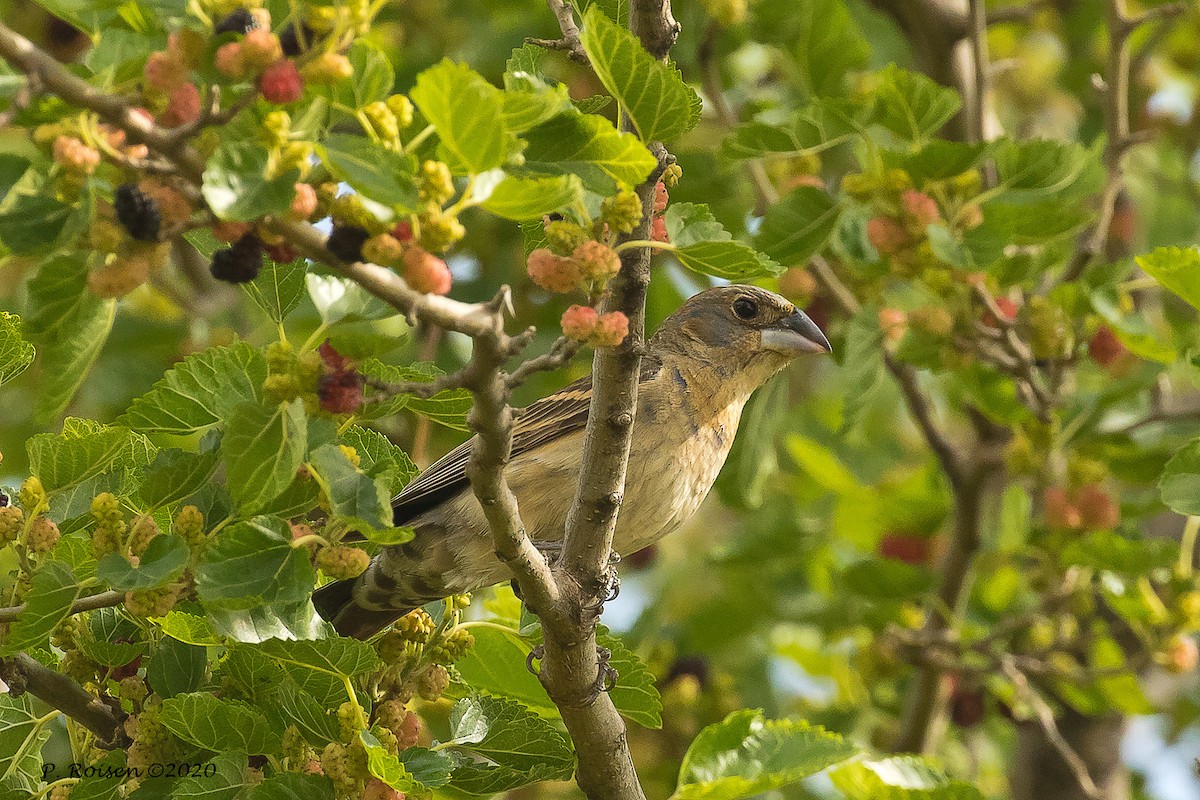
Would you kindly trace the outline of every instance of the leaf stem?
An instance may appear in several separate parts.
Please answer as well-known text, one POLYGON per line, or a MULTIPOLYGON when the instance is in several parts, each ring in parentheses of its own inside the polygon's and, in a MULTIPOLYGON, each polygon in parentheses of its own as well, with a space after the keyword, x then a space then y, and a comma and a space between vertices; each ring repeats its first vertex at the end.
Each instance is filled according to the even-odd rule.
POLYGON ((1186 522, 1181 539, 1180 551, 1178 563, 1178 571, 1180 575, 1190 578, 1194 572, 1194 564, 1197 541, 1200 536, 1200 516, 1188 516, 1186 522))
POLYGON ((404 147, 403 152, 409 152, 417 147, 426 139, 436 131, 433 125, 427 125, 424 129, 416 134, 404 147))

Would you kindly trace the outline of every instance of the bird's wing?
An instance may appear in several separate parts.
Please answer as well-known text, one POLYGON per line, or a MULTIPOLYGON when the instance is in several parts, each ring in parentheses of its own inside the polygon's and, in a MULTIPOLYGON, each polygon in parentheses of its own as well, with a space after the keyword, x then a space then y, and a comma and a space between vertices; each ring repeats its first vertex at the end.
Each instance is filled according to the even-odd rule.
MULTIPOLYGON (((586 427, 592 393, 592 380, 590 374, 537 401, 520 411, 514 424, 512 458, 516 457, 566 435, 586 427)), ((469 483, 465 470, 470 457, 473 439, 469 439, 431 465, 404 488, 392 501, 395 525, 402 525, 461 491, 469 483)), ((643 383, 653 378, 661 368, 661 362, 644 356, 638 380, 643 383)))

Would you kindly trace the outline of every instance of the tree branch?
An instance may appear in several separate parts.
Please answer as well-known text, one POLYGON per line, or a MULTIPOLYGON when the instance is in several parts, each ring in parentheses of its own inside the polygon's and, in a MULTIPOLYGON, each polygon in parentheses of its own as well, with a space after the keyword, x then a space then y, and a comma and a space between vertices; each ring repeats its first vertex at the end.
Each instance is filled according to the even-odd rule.
POLYGON ((547 5, 556 18, 562 35, 562 39, 554 40, 541 39, 529 37, 525 39, 526 43, 564 52, 574 61, 580 64, 587 65, 590 61, 580 42, 580 32, 574 18, 572 4, 566 0, 547 0, 547 5))
POLYGON ((123 738, 123 715, 97 697, 89 693, 67 676, 50 669, 23 653, 19 653, 12 657, 0 660, 0 675, 9 686, 10 693, 16 696, 27 692, 62 712, 94 733, 105 743, 116 744, 123 738))
MULTIPOLYGON (((115 606, 124 602, 125 592, 107 591, 76 600, 69 611, 71 615, 102 608, 115 606)), ((26 608, 25 604, 17 606, 0 608, 0 624, 11 622, 15 621, 26 608)))
POLYGON ((1137 16, 1130 16, 1126 0, 1108 0, 1106 7, 1109 36, 1105 75, 1097 84, 1104 94, 1104 113, 1106 140, 1104 156, 1106 179, 1101 193, 1097 221, 1091 232, 1083 236, 1058 284, 1077 280, 1104 248, 1119 195, 1124 184, 1124 155, 1139 140, 1130 133, 1129 100, 1132 65, 1128 38, 1141 25, 1154 20, 1166 20, 1182 12, 1189 4, 1177 3, 1157 7, 1137 16))
POLYGON ((1030 684, 1026 677, 1013 661, 1011 656, 1006 655, 1001 658, 1002 670, 1016 688, 1018 698, 1032 708, 1044 735, 1067 765, 1085 796, 1094 800, 1105 800, 1105 794, 1100 791, 1090 774, 1087 765, 1062 734, 1056 723, 1054 711, 1030 684))

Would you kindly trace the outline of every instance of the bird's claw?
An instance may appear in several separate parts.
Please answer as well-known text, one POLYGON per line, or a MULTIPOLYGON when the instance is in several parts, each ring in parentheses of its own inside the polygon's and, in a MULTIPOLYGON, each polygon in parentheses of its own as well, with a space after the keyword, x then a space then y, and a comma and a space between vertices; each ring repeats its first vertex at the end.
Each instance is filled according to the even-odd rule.
MULTIPOLYGON (((619 671, 610 664, 611 656, 611 650, 597 645, 598 671, 597 676, 591 692, 580 701, 567 704, 572 706, 581 708, 589 706, 598 698, 601 693, 607 693, 616 687, 619 677, 619 671)), ((540 670, 535 668, 534 662, 543 659, 545 655, 544 645, 539 644, 532 648, 526 659, 526 667, 530 673, 540 678, 540 670)))
POLYGON ((539 661, 545 656, 545 649, 543 645, 539 644, 532 648, 526 659, 526 666, 528 671, 535 676, 540 677, 540 670, 535 669, 534 662, 539 661))
POLYGON ((622 558, 614 551, 610 556, 608 569, 596 594, 598 601, 594 604, 583 607, 585 611, 598 615, 600 614, 605 604, 614 600, 619 596, 621 586, 620 577, 616 566, 622 558))
POLYGON ((534 541, 532 543, 535 548, 540 551, 548 563, 552 563, 561 555, 563 548, 563 542, 559 541, 534 541))

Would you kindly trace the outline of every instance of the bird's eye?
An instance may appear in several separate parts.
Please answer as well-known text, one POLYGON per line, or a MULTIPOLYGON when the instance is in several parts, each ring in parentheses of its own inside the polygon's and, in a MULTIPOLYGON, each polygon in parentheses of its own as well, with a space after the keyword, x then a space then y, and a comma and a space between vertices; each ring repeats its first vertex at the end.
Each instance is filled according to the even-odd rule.
POLYGON ((733 312, 740 318, 746 320, 754 319, 758 312, 758 307, 755 301, 747 297, 738 297, 733 304, 733 312))

